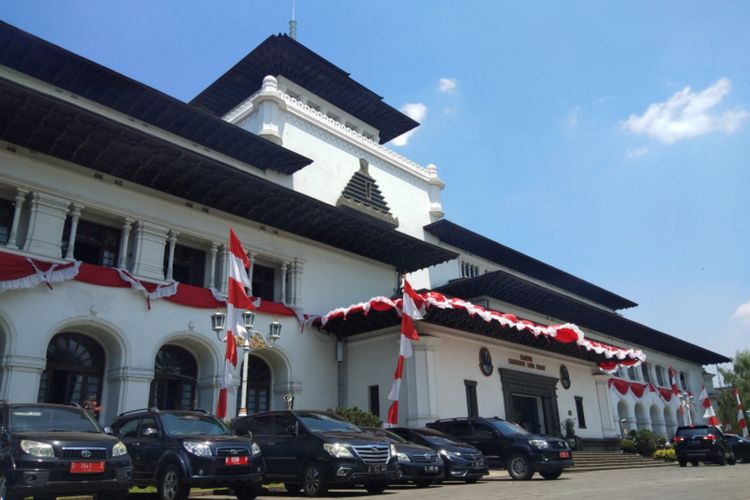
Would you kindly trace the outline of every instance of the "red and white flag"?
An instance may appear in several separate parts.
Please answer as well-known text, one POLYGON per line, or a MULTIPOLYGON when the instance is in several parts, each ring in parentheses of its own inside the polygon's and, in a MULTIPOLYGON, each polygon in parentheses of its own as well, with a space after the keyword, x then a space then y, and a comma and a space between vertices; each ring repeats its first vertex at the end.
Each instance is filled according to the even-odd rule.
POLYGON ((668 367, 668 371, 669 381, 671 388, 671 390, 674 395, 678 395, 679 391, 676 381, 676 372, 670 363, 668 367))
POLYGON ((748 436, 748 432, 743 405, 742 404, 738 388, 735 386, 733 387, 734 393, 737 403, 737 412, 738 425, 739 433, 746 437, 748 436))
POLYGON ((244 310, 253 309, 254 307, 245 289, 250 286, 250 280, 247 272, 250 262, 242 247, 241 243, 232 229, 230 229, 228 291, 226 325, 226 342, 225 363, 217 407, 216 416, 223 419, 226 415, 227 394, 228 388, 232 386, 233 372, 237 365, 237 343, 239 339, 244 339, 247 333, 241 315, 244 310))
POLYGON ((412 288, 404 276, 403 286, 402 311, 402 319, 399 354, 396 370, 394 374, 394 382, 387 399, 393 402, 388 410, 387 423, 387 427, 393 427, 398 425, 398 408, 400 388, 403 372, 404 359, 411 357, 413 353, 411 342, 420 340, 413 321, 423 319, 421 308, 423 304, 423 299, 412 288))
POLYGON ((703 418, 708 420, 708 425, 719 426, 719 421, 714 410, 712 403, 709 397, 706 389, 703 383, 702 384, 701 392, 699 396, 699 400, 701 404, 705 411, 704 412, 703 418))

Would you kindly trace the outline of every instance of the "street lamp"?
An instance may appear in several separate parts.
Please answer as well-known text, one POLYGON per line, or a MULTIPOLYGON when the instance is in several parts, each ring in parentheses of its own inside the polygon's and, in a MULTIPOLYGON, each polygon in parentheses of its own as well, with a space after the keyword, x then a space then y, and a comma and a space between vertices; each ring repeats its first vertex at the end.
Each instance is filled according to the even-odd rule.
MULTIPOLYGON (((275 320, 270 323, 268 337, 270 343, 264 339, 260 331, 254 330, 255 312, 246 310, 241 313, 246 334, 242 339, 243 357, 243 363, 241 387, 241 404, 238 416, 247 416, 247 411, 246 407, 249 354, 251 350, 262 350, 272 348, 281 337, 282 324, 275 320)), ((212 328, 215 332, 219 341, 226 342, 227 339, 226 334, 223 339, 220 333, 226 329, 226 314, 218 311, 211 315, 212 328)))
POLYGON ((693 425, 692 418, 690 411, 693 406, 692 400, 695 398, 687 392, 681 392, 677 395, 680 399, 680 404, 683 409, 684 414, 687 420, 687 425, 693 425))

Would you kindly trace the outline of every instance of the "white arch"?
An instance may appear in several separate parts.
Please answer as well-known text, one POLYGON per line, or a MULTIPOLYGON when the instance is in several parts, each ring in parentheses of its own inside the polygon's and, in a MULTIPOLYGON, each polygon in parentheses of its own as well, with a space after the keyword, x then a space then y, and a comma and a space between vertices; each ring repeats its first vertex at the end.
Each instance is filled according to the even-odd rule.
POLYGON ((673 416, 671 408, 669 406, 665 406, 663 410, 663 414, 666 432, 666 436, 668 440, 674 436, 676 428, 676 423, 673 416))
POLYGON ((282 409, 286 407, 283 399, 284 395, 289 394, 293 396, 301 391, 301 387, 294 383, 293 379, 292 366, 287 353, 281 348, 274 346, 273 348, 255 351, 250 353, 259 358, 268 364, 271 372, 271 395, 270 406, 271 410, 282 409))
POLYGON ((52 326, 37 347, 39 357, 46 358, 47 349, 50 342, 55 335, 65 332, 72 332, 84 334, 94 339, 103 347, 106 357, 105 374, 122 367, 130 365, 131 347, 128 338, 119 326, 113 323, 94 316, 78 316, 63 320, 52 326))
POLYGON ((656 403, 651 405, 649 412, 652 429, 657 436, 666 436, 667 433, 663 419, 663 414, 660 410, 656 403))
POLYGON ((638 430, 643 429, 647 429, 651 430, 651 424, 646 415, 646 412, 641 402, 637 402, 634 407, 635 418, 636 422, 636 427, 638 430))
POLYGON ((623 399, 619 399, 617 406, 617 412, 621 433, 623 436, 629 431, 634 429, 633 425, 634 421, 632 414, 630 413, 630 409, 628 403, 623 399))

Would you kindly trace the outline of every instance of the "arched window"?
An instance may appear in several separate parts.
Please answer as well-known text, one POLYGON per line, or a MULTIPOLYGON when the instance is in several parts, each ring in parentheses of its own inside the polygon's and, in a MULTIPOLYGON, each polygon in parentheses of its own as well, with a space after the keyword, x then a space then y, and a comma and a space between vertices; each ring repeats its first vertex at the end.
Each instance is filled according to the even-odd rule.
POLYGON ((197 364, 192 354, 182 347, 171 345, 165 345, 158 352, 155 359, 155 376, 152 382, 149 400, 149 406, 155 406, 160 409, 166 410, 185 409, 195 409, 195 395, 197 372, 197 364))
MULTIPOLYGON (((271 372, 268 366, 262 359, 251 355, 249 359, 247 383, 247 413, 250 414, 262 411, 268 411, 270 407, 271 372)), ((241 404, 241 392, 242 388, 240 383, 237 395, 237 410, 239 411, 241 404)))
POLYGON ((93 397, 100 402, 105 361, 105 355, 101 346, 90 337, 76 333, 65 332, 55 335, 48 345, 46 370, 42 373, 38 394, 38 401, 49 403, 77 403, 82 405, 88 399, 93 397))

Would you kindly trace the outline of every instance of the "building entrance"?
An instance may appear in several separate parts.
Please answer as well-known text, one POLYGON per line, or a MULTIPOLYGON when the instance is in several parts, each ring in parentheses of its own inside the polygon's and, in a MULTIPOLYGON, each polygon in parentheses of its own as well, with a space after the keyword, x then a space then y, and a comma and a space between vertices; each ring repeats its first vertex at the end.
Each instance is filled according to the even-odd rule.
POLYGON ((561 432, 556 390, 558 380, 557 378, 505 369, 498 369, 501 379, 506 419, 519 424, 531 432, 559 436, 561 432))

